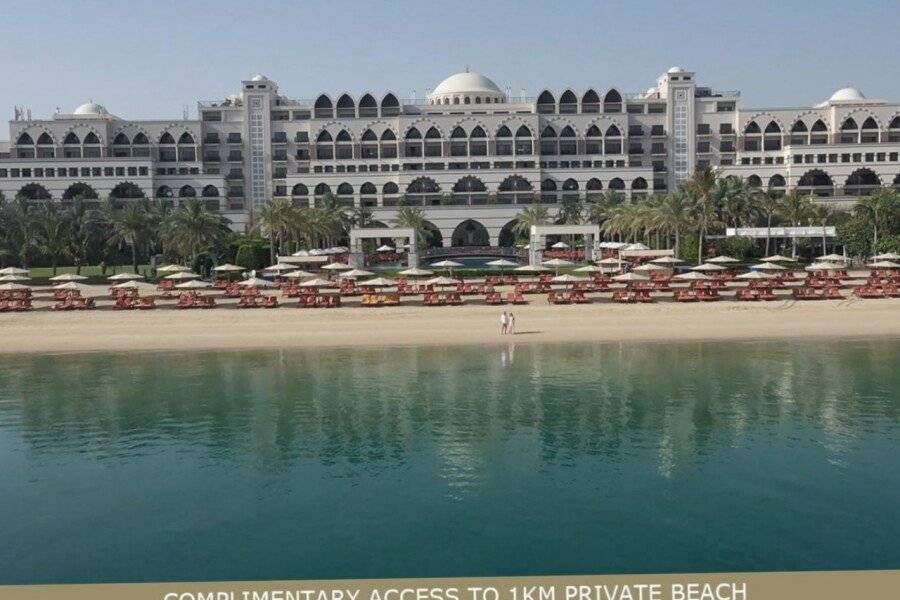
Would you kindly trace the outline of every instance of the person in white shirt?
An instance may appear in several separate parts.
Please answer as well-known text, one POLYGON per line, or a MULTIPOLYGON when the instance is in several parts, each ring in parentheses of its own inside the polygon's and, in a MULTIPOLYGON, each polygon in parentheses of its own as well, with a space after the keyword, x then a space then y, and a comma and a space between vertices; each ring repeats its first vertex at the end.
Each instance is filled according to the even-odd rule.
POLYGON ((500 331, 501 335, 508 333, 508 319, 507 314, 504 310, 500 317, 500 331))
POLYGON ((515 335, 515 318, 514 314, 510 312, 508 318, 507 333, 515 335))

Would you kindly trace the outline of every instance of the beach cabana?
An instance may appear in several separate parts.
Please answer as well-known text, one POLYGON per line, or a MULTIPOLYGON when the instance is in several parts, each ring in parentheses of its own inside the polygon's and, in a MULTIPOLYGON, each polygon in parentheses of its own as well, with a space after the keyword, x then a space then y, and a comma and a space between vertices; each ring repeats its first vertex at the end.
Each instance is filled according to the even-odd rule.
POLYGON ((188 271, 178 271, 166 276, 165 279, 170 280, 181 280, 198 279, 202 277, 198 274, 188 271))
POLYGON ((673 279, 684 281, 707 281, 711 278, 701 272, 695 271, 690 271, 673 276, 673 279))
POLYGON ((653 272, 666 271, 670 269, 665 266, 659 265, 651 262, 635 267, 632 272, 647 273, 653 272))
POLYGON ((316 278, 303 282, 298 285, 301 287, 315 288, 326 287, 334 287, 335 283, 327 279, 319 278, 316 278))
POLYGON ((553 244, 552 244, 551 248, 556 249, 569 249, 570 247, 567 243, 560 241, 553 244))
POLYGON ((286 272, 290 271, 295 270, 296 266, 284 263, 277 263, 263 269, 263 272, 280 274, 286 272))
POLYGON ((559 273, 559 268, 567 266, 572 266, 575 264, 572 262, 567 260, 555 258, 550 260, 545 261, 542 263, 544 266, 551 267, 555 269, 557 276, 559 273))
POLYGON ((770 279, 771 276, 764 273, 760 271, 752 271, 735 276, 736 279, 747 280, 761 280, 770 279))
POLYGON ((505 259, 497 259, 486 263, 487 266, 502 268, 513 268, 519 265, 517 264, 519 263, 505 259))
POLYGON ((867 268, 874 269, 900 269, 900 263, 895 262, 886 260, 880 260, 878 261, 872 262, 866 265, 867 268))
POLYGON ((210 287, 209 283, 194 279, 193 279, 175 285, 175 289, 186 290, 193 290, 206 289, 210 287))
POLYGON ((664 256, 662 257, 656 258, 649 261, 652 264, 661 265, 670 267, 674 267, 675 265, 682 264, 684 261, 673 256, 664 256))
POLYGON ((316 277, 316 274, 301 270, 295 270, 285 273, 283 276, 287 278, 294 279, 312 278, 316 277))
POLYGON ((30 286, 14 282, 8 282, 0 284, 0 291, 10 292, 15 291, 23 291, 32 289, 30 286))
POLYGON ((896 261, 900 260, 900 254, 892 252, 887 252, 889 253, 884 253, 872 256, 870 260, 873 261, 883 261, 881 260, 890 261, 896 261))
POLYGON ((129 290, 137 292, 141 294, 157 294, 157 288, 152 284, 134 280, 129 280, 112 286, 113 289, 122 290, 129 290))
POLYGON ((452 269, 458 267, 463 267, 463 264, 455 261, 449 260, 445 260, 432 263, 429 266, 436 269, 447 269, 452 276, 452 269))
POLYGON ((691 266, 691 270, 704 272, 723 271, 727 268, 718 264, 712 264, 708 262, 692 267, 691 266))
POLYGON ((376 250, 376 252, 392 252, 396 249, 388 245, 380 245, 376 250))
POLYGON ((602 268, 594 265, 585 265, 580 267, 573 269, 574 272, 581 273, 593 273, 602 272, 603 270, 602 268))
POLYGON ((790 262, 796 262, 796 260, 792 258, 781 255, 775 255, 769 256, 761 259, 761 262, 771 263, 790 262))
POLYGON ((806 266, 805 270, 810 272, 823 271, 835 271, 844 269, 843 265, 837 264, 834 262, 815 262, 817 263, 812 263, 806 266))
POLYGON ((430 276, 434 275, 434 272, 426 269, 416 268, 415 267, 399 271, 398 275, 409 277, 423 277, 430 276))
POLYGON ((458 282, 457 280, 447 277, 440 276, 425 281, 426 285, 429 285, 441 287, 453 285, 455 286, 458 282))
POLYGON ((786 270, 786 267, 774 262, 763 262, 756 264, 752 265, 748 268, 755 271, 773 271, 786 270))
POLYGON ((15 274, 7 274, 0 276, 0 282, 17 282, 26 281, 31 278, 25 275, 15 274))
POLYGON ((396 285, 396 281, 382 277, 378 277, 360 282, 359 281, 359 285, 365 287, 365 286, 378 287, 387 287, 396 285))
POLYGON ((91 286, 73 281, 69 281, 53 286, 53 290, 65 290, 78 292, 82 297, 101 296, 105 295, 105 292, 95 286, 91 286))
POLYGON ((354 268, 345 263, 337 262, 333 262, 319 267, 323 270, 330 271, 346 271, 354 268))
POLYGON ((30 274, 30 270, 14 267, 7 267, 0 270, 0 276, 13 275, 22 275, 26 276, 30 274))
POLYGON ((649 277, 642 275, 639 273, 630 272, 612 277, 613 281, 630 283, 637 282, 645 282, 649 281, 649 277))
POLYGON ((157 268, 156 271, 158 273, 166 273, 189 272, 190 269, 181 265, 170 264, 162 267, 157 268))
POLYGON ((214 266, 212 270, 217 273, 230 273, 241 272, 245 270, 243 267, 234 264, 226 263, 215 267, 214 266))
POLYGON ((517 272, 530 273, 538 273, 550 271, 551 269, 545 266, 541 265, 524 265, 513 269, 517 272))
POLYGON ((253 277, 236 283, 247 288, 253 287, 254 288, 270 288, 275 286, 271 281, 261 278, 253 277))
POLYGON ((838 262, 843 263, 848 262, 848 258, 841 255, 833 254, 822 255, 816 259, 821 262, 838 262))
POLYGON ((60 282, 75 281, 79 281, 89 279, 85 276, 71 273, 65 273, 49 278, 49 281, 60 282))

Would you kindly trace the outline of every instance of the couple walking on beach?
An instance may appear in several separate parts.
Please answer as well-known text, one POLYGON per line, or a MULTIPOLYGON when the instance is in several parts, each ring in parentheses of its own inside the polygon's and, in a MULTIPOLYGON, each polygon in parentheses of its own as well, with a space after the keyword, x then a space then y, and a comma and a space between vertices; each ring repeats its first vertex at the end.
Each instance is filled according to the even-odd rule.
POLYGON ((500 334, 515 334, 515 317, 513 313, 504 311, 500 317, 500 334))

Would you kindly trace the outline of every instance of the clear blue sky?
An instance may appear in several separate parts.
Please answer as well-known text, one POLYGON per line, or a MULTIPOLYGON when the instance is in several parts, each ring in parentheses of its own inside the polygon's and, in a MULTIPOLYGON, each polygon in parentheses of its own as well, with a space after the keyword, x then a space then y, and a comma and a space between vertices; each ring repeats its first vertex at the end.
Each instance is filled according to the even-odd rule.
MULTIPOLYGON (((406 97, 414 89, 420 97, 443 78, 468 66, 518 94, 521 87, 531 96, 542 87, 618 86, 627 92, 646 90, 667 67, 677 64, 696 71, 700 85, 743 91, 744 107, 808 105, 826 99, 834 89, 852 84, 869 96, 900 101, 900 3, 896 0, 869 1, 727 2, 531 0, 354 1, 170 0, 141 1, 3 0, 4 40, 0 55, 4 84, 0 90, 0 116, 11 120, 13 103, 30 107, 35 117, 48 117, 58 105, 66 112, 91 98, 124 118, 179 118, 186 103, 194 115, 197 99, 217 99, 238 91, 240 80, 260 71, 276 80, 285 96, 308 99, 320 92, 393 90, 406 97)), ((5 125, 0 131, 0 140, 9 136, 5 125)))

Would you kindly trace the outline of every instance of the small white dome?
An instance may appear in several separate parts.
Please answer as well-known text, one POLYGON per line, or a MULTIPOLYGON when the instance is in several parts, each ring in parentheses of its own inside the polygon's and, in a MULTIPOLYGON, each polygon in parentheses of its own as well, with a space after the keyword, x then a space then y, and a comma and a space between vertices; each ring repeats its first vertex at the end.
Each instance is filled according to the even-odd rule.
POLYGON ((685 71, 684 67, 678 66, 673 66, 668 69, 667 73, 671 74, 685 71))
POLYGON ((74 110, 73 114, 79 116, 88 116, 92 117, 99 116, 104 116, 108 115, 108 111, 101 105, 93 102, 88 102, 79 106, 74 110))
POLYGON ((866 99, 865 95, 857 89, 852 87, 846 87, 840 89, 833 93, 829 100, 830 102, 839 101, 837 102, 846 101, 853 101, 864 100, 866 99))
POLYGON ((473 94, 504 95, 502 91, 495 83, 485 76, 472 72, 463 72, 452 75, 441 82, 433 91, 430 96, 434 97, 455 94, 473 94))
POLYGON ((255 82, 268 80, 268 78, 261 74, 255 74, 251 79, 251 81, 255 81, 255 82))

